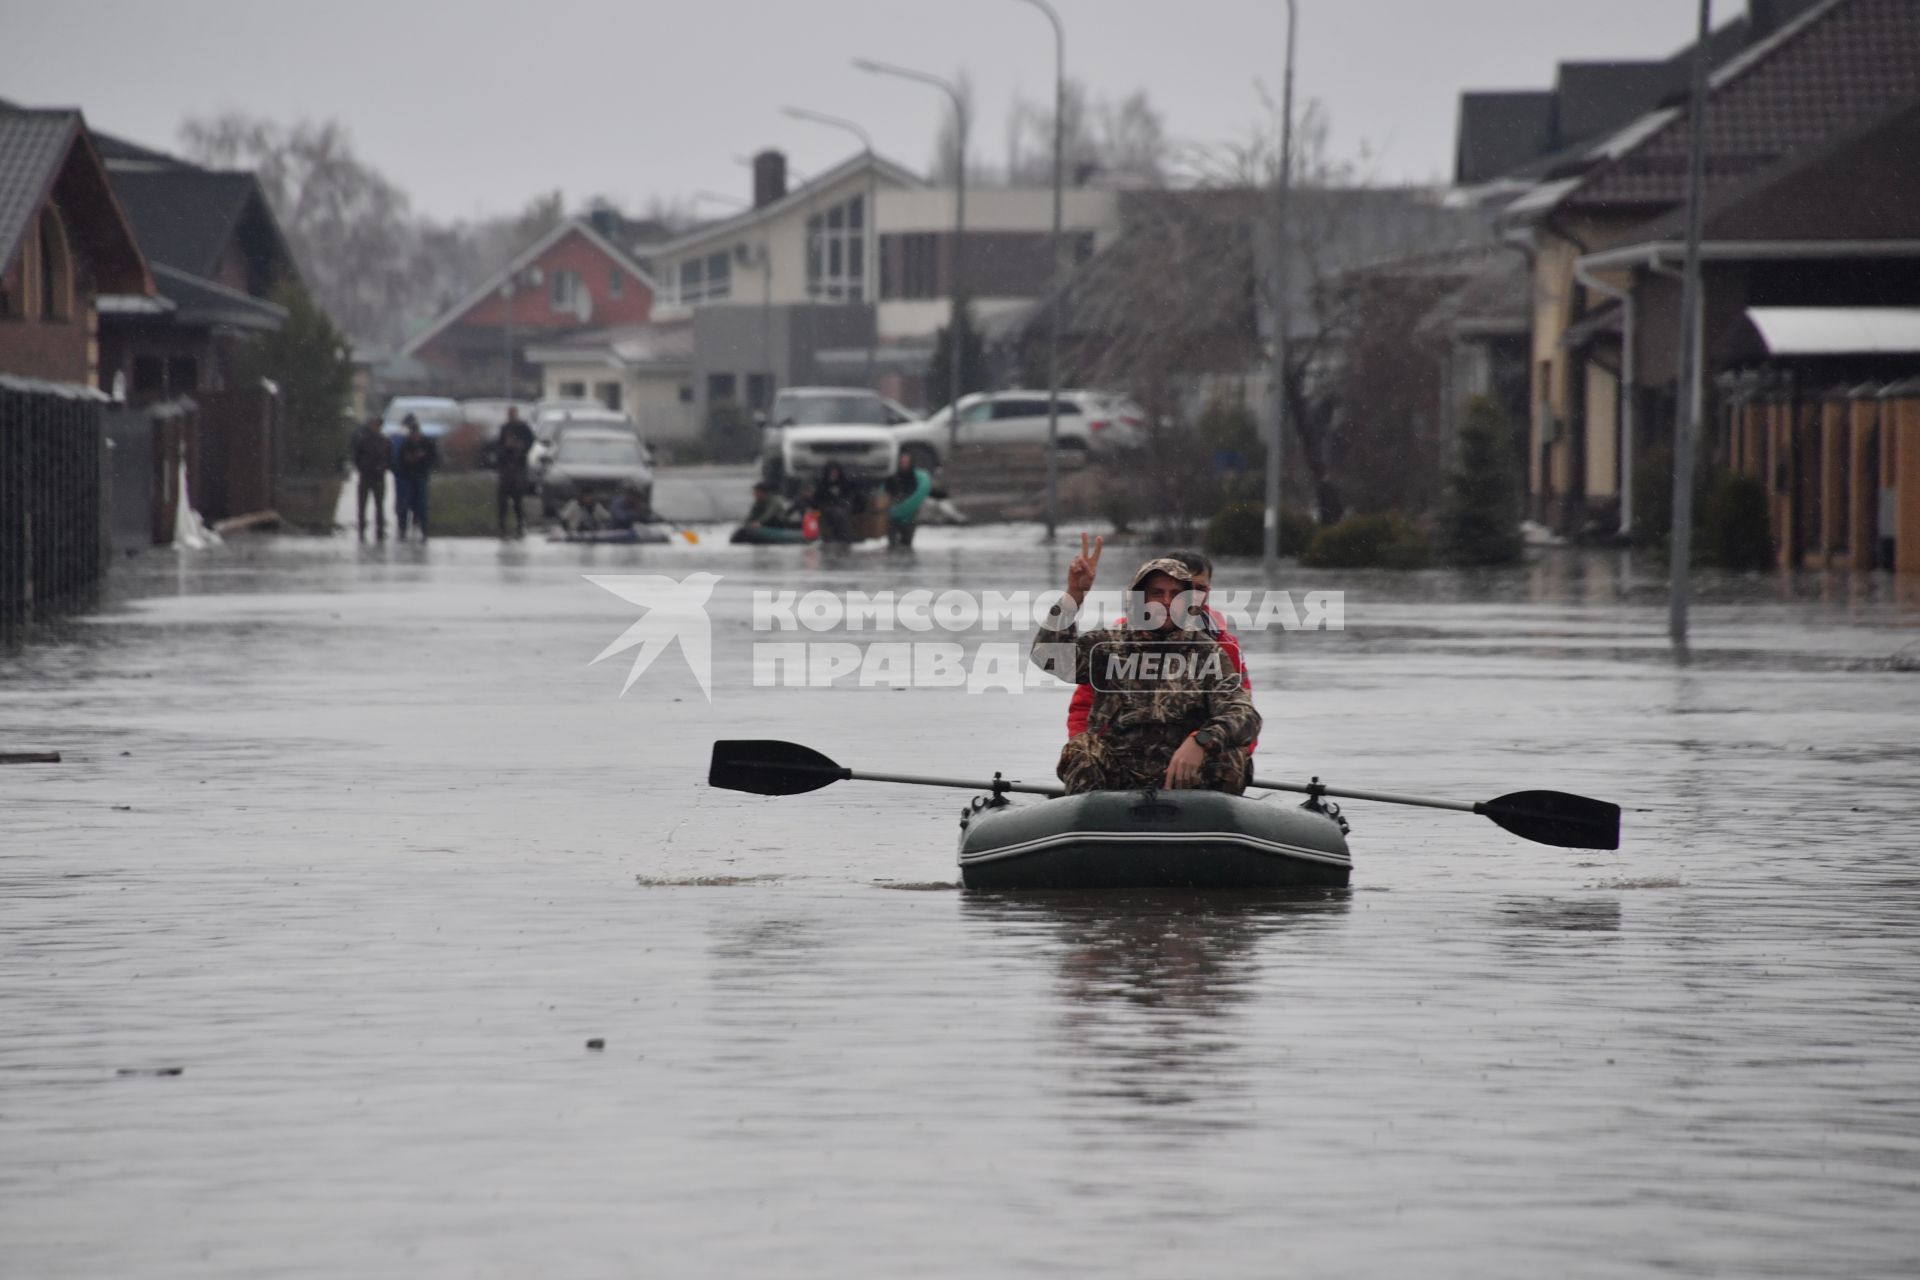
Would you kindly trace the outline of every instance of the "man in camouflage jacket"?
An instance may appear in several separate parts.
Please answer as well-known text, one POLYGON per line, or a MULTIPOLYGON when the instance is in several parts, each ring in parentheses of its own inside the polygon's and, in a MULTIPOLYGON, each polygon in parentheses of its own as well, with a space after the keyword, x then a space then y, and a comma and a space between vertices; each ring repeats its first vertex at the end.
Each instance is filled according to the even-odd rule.
POLYGON ((1241 794, 1251 777, 1251 746, 1262 724, 1233 662, 1194 613, 1189 569, 1177 559, 1156 559, 1141 566, 1130 583, 1129 615, 1144 625, 1079 632, 1074 618, 1094 579, 1102 544, 1097 538, 1089 548, 1084 534, 1082 551, 1069 568, 1066 598, 1035 636, 1031 659, 1053 675, 1093 686, 1094 700, 1086 731, 1069 738, 1060 756, 1058 774, 1070 794, 1099 790, 1203 788, 1241 794))

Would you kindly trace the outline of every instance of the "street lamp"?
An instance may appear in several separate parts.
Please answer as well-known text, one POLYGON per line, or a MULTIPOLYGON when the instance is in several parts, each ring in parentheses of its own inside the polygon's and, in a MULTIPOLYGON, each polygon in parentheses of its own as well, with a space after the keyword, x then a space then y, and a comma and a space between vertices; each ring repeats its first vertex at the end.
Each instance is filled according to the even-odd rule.
POLYGON ((1274 254, 1272 395, 1274 400, 1274 428, 1266 459, 1266 497, 1263 525, 1263 566, 1270 582, 1278 569, 1281 498, 1281 456, 1284 446, 1288 404, 1287 391, 1290 314, 1290 240, 1289 233, 1295 28, 1297 18, 1295 0, 1287 0, 1287 37, 1283 85, 1281 146, 1274 215, 1274 254))
POLYGON ((1049 0, 1023 0, 1042 11, 1053 26, 1056 45, 1056 84, 1054 119, 1051 250, 1054 263, 1048 326, 1048 424, 1046 470, 1046 532, 1049 542, 1056 536, 1058 505, 1059 334, 1064 272, 1063 234, 1064 50, 1064 30, 1062 22, 1049 0))
POLYGON ((968 118, 964 102, 958 89, 949 81, 921 71, 864 58, 855 58, 854 66, 864 71, 912 80, 934 87, 947 94, 953 104, 956 123, 956 187, 954 243, 952 255, 952 305, 949 328, 950 359, 949 400, 950 455, 957 446, 961 373, 961 325, 965 222, 966 162, 968 118))
POLYGON ((877 174, 871 137, 857 123, 843 118, 789 105, 782 110, 788 117, 840 129, 854 135, 862 144, 868 177, 865 223, 862 240, 863 275, 862 300, 871 303, 873 311, 873 326, 867 346, 866 379, 869 385, 873 383, 878 320, 878 277, 877 174))

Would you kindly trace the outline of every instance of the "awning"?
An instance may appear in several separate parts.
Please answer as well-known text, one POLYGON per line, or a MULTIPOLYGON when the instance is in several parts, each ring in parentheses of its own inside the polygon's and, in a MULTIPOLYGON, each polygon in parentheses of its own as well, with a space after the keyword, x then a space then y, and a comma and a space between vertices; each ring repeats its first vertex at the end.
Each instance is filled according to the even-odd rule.
POLYGON ((1920 308, 1880 307, 1753 307, 1745 312, 1772 356, 1825 356, 1920 353, 1920 308))

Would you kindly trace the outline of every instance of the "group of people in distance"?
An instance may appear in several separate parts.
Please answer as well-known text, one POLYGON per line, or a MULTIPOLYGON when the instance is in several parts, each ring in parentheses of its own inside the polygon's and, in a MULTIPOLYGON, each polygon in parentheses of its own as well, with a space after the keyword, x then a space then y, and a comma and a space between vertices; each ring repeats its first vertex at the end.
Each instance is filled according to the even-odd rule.
POLYGON ((411 523, 423 543, 429 537, 428 512, 429 476, 440 459, 436 442, 425 436, 415 415, 405 415, 402 435, 391 439, 385 434, 381 418, 371 417, 353 432, 349 445, 350 459, 357 476, 357 521, 359 538, 364 542, 367 532, 367 510, 371 501, 377 541, 385 541, 385 498, 387 475, 392 474, 398 540, 406 540, 411 523))
MULTIPOLYGON (((436 442, 425 435, 416 417, 410 413, 402 419, 403 434, 393 439, 385 434, 381 417, 370 417, 352 433, 349 444, 350 461, 357 476, 357 522, 359 539, 365 542, 371 505, 376 540, 386 540, 385 495, 388 475, 392 475, 398 539, 405 540, 411 526, 422 542, 427 541, 429 476, 441 460, 436 442)), ((531 474, 531 456, 537 440, 532 429, 511 405, 495 440, 496 510, 500 538, 525 537, 524 499, 535 492, 531 474), (509 514, 514 530, 509 534, 509 514)), ((569 501, 558 515, 560 526, 572 535, 612 529, 630 529, 646 515, 638 494, 624 488, 608 502, 588 490, 569 501)))
MULTIPOLYGON (((849 544, 855 541, 855 517, 867 507, 871 490, 867 482, 849 474, 839 462, 829 462, 812 484, 791 504, 780 494, 778 487, 765 481, 754 484, 752 504, 734 537, 735 542, 755 541, 758 530, 801 530, 809 541, 815 537, 829 544, 849 544)), ((931 491, 931 476, 902 453, 895 470, 879 483, 887 501, 887 539, 890 547, 911 547, 919 511, 931 491)))

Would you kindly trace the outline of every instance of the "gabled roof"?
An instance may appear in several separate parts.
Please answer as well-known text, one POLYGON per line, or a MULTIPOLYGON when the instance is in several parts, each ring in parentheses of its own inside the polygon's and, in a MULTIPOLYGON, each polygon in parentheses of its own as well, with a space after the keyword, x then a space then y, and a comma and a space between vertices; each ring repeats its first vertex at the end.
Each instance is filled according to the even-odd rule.
MULTIPOLYGON (((1794 149, 1844 131, 1885 111, 1890 104, 1920 93, 1920 17, 1913 0, 1825 0, 1723 65, 1710 77, 1704 124, 1710 182, 1719 183, 1762 169, 1794 149)), ((1685 195, 1688 112, 1676 112, 1632 146, 1595 167, 1561 204, 1566 208, 1677 204, 1685 195)))
MULTIPOLYGON (((253 173, 182 168, 129 170, 110 164, 109 170, 113 187, 132 220, 142 248, 150 260, 209 278, 218 274, 223 255, 235 237, 244 216, 266 210, 266 203, 253 173)), ((271 234, 280 244, 281 256, 288 256, 276 224, 271 234)))
MULTIPOLYGON (((1472 91, 1462 94, 1457 134, 1455 183, 1473 187, 1499 179, 1556 179, 1588 168, 1598 156, 1592 144, 1643 114, 1684 99, 1690 83, 1694 47, 1691 43, 1666 58, 1654 60, 1564 61, 1558 65, 1554 89, 1495 93, 1472 91)), ((1823 0, 1748 0, 1748 11, 1711 31, 1705 43, 1709 67, 1719 67, 1823 0)))
POLYGON ((396 352, 397 356, 412 356, 434 338, 455 324, 471 309, 498 291, 507 280, 529 265, 569 234, 577 232, 658 297, 658 286, 646 269, 630 254, 604 237, 585 218, 569 218, 558 224, 487 278, 418 333, 406 340, 396 352))
POLYGON ((1563 144, 1591 138, 1620 126, 1643 111, 1658 104, 1668 93, 1687 84, 1683 73, 1677 75, 1671 61, 1628 61, 1620 62, 1561 62, 1555 91, 1557 136, 1563 144))
POLYGON ((878 176, 899 186, 924 187, 929 185, 917 175, 884 157, 861 152, 795 188, 779 199, 730 217, 706 224, 667 242, 635 246, 635 251, 653 261, 708 242, 731 237, 807 203, 817 191, 838 183, 866 168, 870 158, 878 176))
MULTIPOLYGON (((1920 167, 1920 96, 1915 96, 1858 128, 1793 153, 1743 179, 1710 189, 1703 210, 1703 237, 1709 241, 1818 240, 1823 241, 1920 240, 1920 184, 1910 176, 1920 167), (1905 164, 1907 181, 1883 181, 1905 164), (1840 189, 1854 194, 1849 199, 1833 200, 1829 194, 1840 189)), ((1685 236, 1684 203, 1642 227, 1630 239, 1635 242, 1677 241, 1685 236)))
POLYGON ((0 110, 0 274, 11 268, 22 243, 42 205, 46 202, 71 146, 82 128, 80 112, 68 110, 41 111, 5 109, 0 110))
POLYGON ((70 109, 36 110, 0 105, 0 274, 12 268, 43 204, 58 197, 72 231, 87 243, 100 292, 151 295, 155 286, 126 217, 107 181, 105 170, 79 111, 70 109))
POLYGON ((1551 148, 1554 102, 1551 90, 1477 91, 1461 94, 1456 146, 1455 183, 1473 185, 1497 178, 1527 164, 1551 148))
POLYGON ((206 278, 160 263, 154 263, 153 268, 156 283, 161 293, 172 305, 177 319, 183 324, 200 324, 265 332, 278 332, 289 317, 285 308, 206 278))

